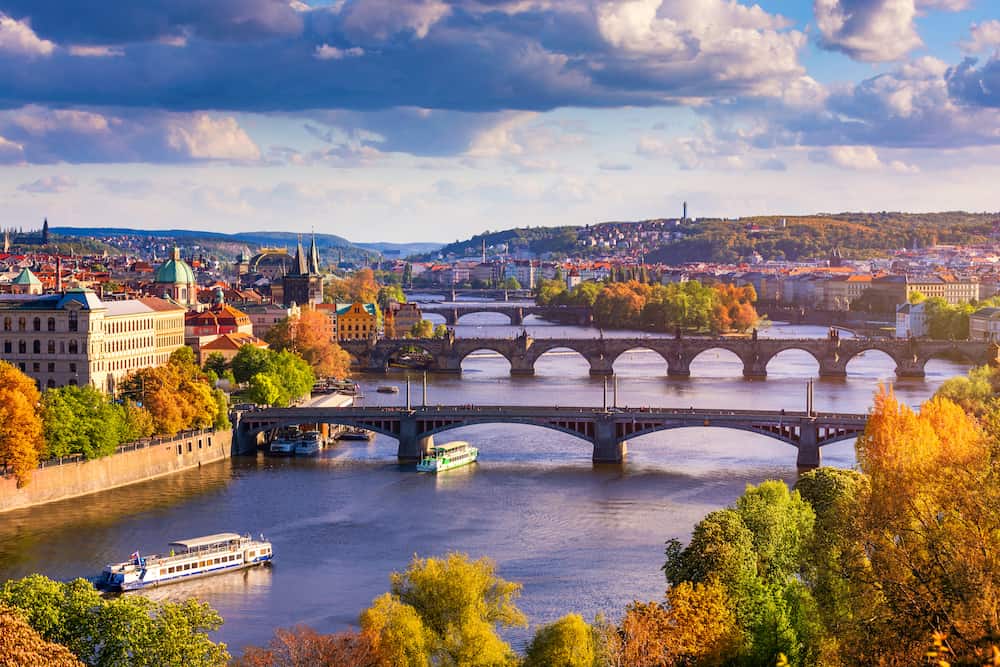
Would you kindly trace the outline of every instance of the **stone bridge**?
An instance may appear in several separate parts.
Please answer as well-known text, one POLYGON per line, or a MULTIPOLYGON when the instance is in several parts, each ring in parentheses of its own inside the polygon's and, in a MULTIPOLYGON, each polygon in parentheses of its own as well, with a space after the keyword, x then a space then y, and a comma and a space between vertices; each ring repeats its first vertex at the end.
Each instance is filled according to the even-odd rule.
POLYGON ((468 314, 477 313, 498 313, 507 317, 512 325, 518 326, 522 325, 526 316, 535 315, 555 321, 583 326, 591 324, 593 320, 591 308, 584 306, 550 306, 528 305, 497 305, 489 303, 483 304, 421 304, 422 313, 439 315, 444 318, 447 325, 456 325, 461 317, 468 314))
POLYGON ((533 294, 531 289, 483 288, 462 288, 442 286, 434 287, 429 286, 425 287, 417 287, 405 288, 404 293, 408 296, 413 295, 422 296, 429 295, 440 296, 454 302, 459 296, 476 297, 487 299, 501 299, 506 302, 511 299, 532 298, 533 294))
POLYGON ((658 408, 623 408, 480 406, 375 407, 326 407, 272 408, 242 413, 235 426, 239 453, 255 453, 261 439, 268 434, 272 435, 281 427, 296 424, 333 424, 361 428, 397 439, 399 460, 406 462, 416 461, 433 447, 433 436, 453 429, 480 424, 507 423, 528 424, 569 434, 592 444, 594 463, 622 463, 626 454, 628 439, 660 431, 689 427, 717 427, 743 430, 768 436, 797 448, 797 464, 803 467, 815 467, 821 464, 820 448, 826 444, 858 437, 865 428, 868 415, 829 413, 746 410, 741 411, 658 408))
POLYGON ((895 362, 897 377, 923 377, 926 363, 932 358, 959 358, 971 364, 997 363, 1000 346, 990 342, 909 340, 874 338, 778 339, 721 337, 717 338, 677 338, 657 337, 619 338, 533 338, 523 334, 515 338, 456 338, 452 336, 441 339, 389 339, 347 342, 341 344, 354 358, 358 371, 381 372, 388 370, 390 360, 409 349, 417 349, 432 356, 431 372, 460 373, 462 360, 471 353, 484 350, 494 351, 508 360, 513 375, 533 375, 535 362, 545 353, 557 349, 568 349, 579 353, 588 363, 591 375, 612 375, 614 361, 625 352, 636 349, 649 349, 659 354, 667 363, 669 376, 689 377, 692 362, 698 355, 709 350, 728 350, 742 361, 744 378, 766 378, 768 361, 786 350, 803 350, 818 361, 820 377, 846 377, 848 361, 860 354, 873 350, 885 353, 895 362))

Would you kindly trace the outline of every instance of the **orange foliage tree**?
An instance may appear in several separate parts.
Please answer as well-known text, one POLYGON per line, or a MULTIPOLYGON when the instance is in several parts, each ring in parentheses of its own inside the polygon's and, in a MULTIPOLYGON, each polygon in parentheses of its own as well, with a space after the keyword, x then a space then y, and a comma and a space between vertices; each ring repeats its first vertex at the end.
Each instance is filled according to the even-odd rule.
POLYGON ((880 390, 864 435, 856 443, 860 467, 870 480, 870 488, 861 505, 858 521, 861 541, 870 560, 871 582, 878 595, 867 596, 870 608, 858 611, 861 625, 879 624, 881 644, 872 647, 875 659, 891 655, 915 665, 925 648, 927 637, 936 631, 947 635, 950 650, 962 661, 978 660, 1000 631, 1000 467, 978 422, 950 400, 938 397, 925 403, 918 414, 898 401, 891 391, 880 390))
POLYGON ((224 414, 225 405, 218 402, 205 374, 195 363, 193 353, 189 347, 182 347, 173 353, 168 363, 160 366, 140 370, 123 382, 122 392, 141 399, 145 408, 149 411, 157 434, 173 435, 182 430, 192 428, 208 428, 217 423, 224 414))
POLYGON ((35 665, 49 667, 85 667, 68 648, 59 644, 46 641, 15 611, 0 607, 0 667, 23 667, 29 665, 35 665))
POLYGON ((40 459, 46 452, 40 408, 40 394, 33 380, 9 363, 0 361, 0 461, 16 478, 19 486, 23 486, 30 481, 31 473, 37 466, 40 459))
POLYGON ((311 365, 317 377, 347 377, 350 369, 350 355, 331 339, 332 330, 328 315, 316 310, 303 310, 294 326, 294 334, 292 342, 292 349, 311 365))
POLYGON ((320 666, 343 667, 376 667, 381 664, 380 657, 372 637, 366 632, 342 632, 334 634, 321 634, 307 626, 300 625, 290 629, 278 629, 266 647, 248 647, 241 658, 234 661, 234 667, 316 667, 320 666))

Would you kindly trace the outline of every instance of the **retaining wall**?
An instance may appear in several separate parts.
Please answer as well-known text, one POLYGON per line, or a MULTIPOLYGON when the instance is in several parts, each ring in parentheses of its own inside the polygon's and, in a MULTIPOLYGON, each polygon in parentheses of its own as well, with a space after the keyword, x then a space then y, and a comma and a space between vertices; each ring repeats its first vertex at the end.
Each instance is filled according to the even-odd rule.
POLYGON ((124 446, 116 454, 88 461, 72 461, 54 465, 50 463, 33 471, 29 484, 19 490, 13 475, 0 476, 0 512, 86 495, 159 477, 230 457, 232 446, 232 430, 194 432, 169 440, 156 440, 124 446))

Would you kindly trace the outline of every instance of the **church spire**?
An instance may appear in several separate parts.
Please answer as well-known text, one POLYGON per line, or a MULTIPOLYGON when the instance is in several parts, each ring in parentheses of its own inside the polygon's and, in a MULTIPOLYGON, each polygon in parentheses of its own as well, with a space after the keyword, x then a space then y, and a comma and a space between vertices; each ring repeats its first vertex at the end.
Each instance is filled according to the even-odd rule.
POLYGON ((294 267, 296 275, 307 275, 309 272, 308 261, 301 240, 301 234, 298 238, 296 253, 294 260, 294 267))
POLYGON ((318 249, 316 243, 315 234, 313 229, 309 251, 309 273, 314 274, 320 274, 319 263, 320 265, 318 249))

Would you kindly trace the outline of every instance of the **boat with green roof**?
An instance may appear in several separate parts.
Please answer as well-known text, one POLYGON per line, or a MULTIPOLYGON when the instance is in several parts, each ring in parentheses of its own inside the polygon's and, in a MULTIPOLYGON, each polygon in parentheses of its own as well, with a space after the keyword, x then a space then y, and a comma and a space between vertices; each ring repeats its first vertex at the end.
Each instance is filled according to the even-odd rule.
POLYGON ((429 454, 423 457, 417 465, 417 471, 436 473, 471 464, 476 462, 478 458, 478 449, 469 445, 466 441, 455 441, 435 446, 429 454))

